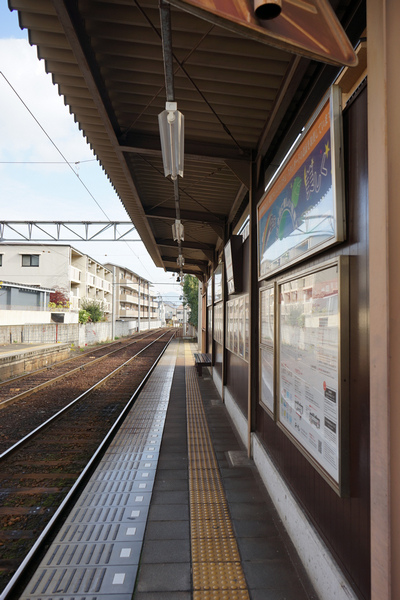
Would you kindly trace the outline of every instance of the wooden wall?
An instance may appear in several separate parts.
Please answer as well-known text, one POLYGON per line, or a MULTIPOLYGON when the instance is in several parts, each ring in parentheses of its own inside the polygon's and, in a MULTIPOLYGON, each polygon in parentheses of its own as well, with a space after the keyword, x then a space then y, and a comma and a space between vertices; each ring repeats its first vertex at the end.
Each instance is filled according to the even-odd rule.
POLYGON ((262 408, 258 404, 256 415, 256 431, 286 481, 362 599, 370 599, 370 515, 369 412, 369 344, 368 209, 367 133, 367 90, 365 86, 345 109, 343 113, 346 187, 347 241, 303 263, 301 267, 314 265, 335 256, 344 255, 350 256, 350 349, 350 388, 349 392, 350 414, 350 498, 341 498, 337 495, 262 408))

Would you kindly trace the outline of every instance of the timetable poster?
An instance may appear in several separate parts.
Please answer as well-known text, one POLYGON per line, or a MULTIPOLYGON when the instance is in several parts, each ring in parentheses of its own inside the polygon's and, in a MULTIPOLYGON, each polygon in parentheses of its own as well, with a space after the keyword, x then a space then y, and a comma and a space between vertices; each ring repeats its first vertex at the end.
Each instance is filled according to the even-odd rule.
POLYGON ((335 265, 284 283, 279 286, 279 320, 280 324, 279 339, 280 352, 279 375, 279 421, 332 479, 339 484, 340 474, 340 408, 339 385, 340 381, 339 366, 340 335, 339 306, 339 266, 335 265))

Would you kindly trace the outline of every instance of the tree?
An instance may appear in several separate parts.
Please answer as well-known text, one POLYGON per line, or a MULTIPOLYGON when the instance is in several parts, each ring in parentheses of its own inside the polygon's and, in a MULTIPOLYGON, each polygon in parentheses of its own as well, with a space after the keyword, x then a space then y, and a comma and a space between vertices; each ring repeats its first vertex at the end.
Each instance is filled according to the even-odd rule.
POLYGON ((86 298, 81 301, 81 308, 85 311, 90 314, 90 320, 93 322, 97 322, 103 320, 104 316, 103 303, 95 300, 86 298))
POLYGON ((50 308, 69 308, 70 304, 69 297, 67 290, 59 288, 56 288, 55 291, 50 293, 49 301, 50 300, 49 304, 50 308))
POLYGON ((189 319, 190 324, 197 328, 198 324, 198 292, 199 282, 197 278, 191 275, 184 275, 183 292, 183 299, 184 305, 188 305, 191 311, 189 319))

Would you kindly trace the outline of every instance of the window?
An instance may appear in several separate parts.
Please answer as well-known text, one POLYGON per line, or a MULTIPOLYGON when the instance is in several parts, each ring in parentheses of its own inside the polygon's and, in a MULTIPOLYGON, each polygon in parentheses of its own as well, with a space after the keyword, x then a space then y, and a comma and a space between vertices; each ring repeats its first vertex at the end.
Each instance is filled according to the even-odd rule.
POLYGON ((0 254, 0 268, 2 265, 2 256, 4 255, 0 254))
POLYGON ((33 254, 35 255, 29 255, 26 254, 22 255, 22 266, 25 267, 38 267, 39 265, 39 255, 33 254))

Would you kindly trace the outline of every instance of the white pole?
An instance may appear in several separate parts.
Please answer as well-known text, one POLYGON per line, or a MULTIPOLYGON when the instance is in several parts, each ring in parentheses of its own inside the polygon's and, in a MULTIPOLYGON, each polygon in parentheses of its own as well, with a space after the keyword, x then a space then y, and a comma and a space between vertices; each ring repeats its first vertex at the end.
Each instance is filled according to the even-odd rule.
POLYGON ((117 267, 113 266, 112 275, 112 340, 116 339, 115 338, 115 333, 116 325, 115 327, 116 311, 116 268, 117 267))

